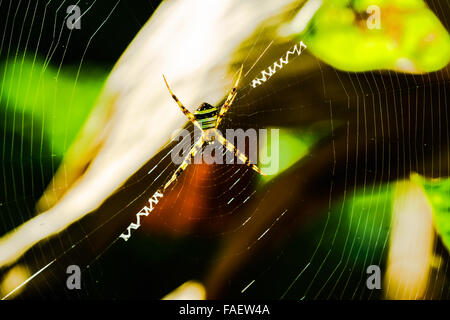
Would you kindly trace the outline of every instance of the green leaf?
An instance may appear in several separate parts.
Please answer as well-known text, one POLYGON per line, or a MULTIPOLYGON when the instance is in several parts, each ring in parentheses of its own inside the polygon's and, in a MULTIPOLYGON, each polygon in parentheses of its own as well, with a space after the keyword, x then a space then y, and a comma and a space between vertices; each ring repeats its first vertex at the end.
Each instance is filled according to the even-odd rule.
POLYGON ((446 247, 450 252, 450 179, 438 179, 432 180, 426 179, 418 175, 415 175, 411 177, 417 182, 422 185, 433 208, 433 214, 434 224, 437 232, 441 238, 446 247))
POLYGON ((346 1, 324 0, 322 5, 313 18, 305 32, 296 35, 305 42, 312 53, 329 64, 341 70, 359 72, 368 71, 376 69, 388 69, 405 72, 416 73, 430 72, 438 70, 446 66, 450 59, 450 36, 445 28, 434 14, 422 0, 407 1, 363 0, 346 1), (375 18, 374 11, 366 11, 370 6, 376 6, 379 10, 379 28, 369 28, 368 23, 369 17, 375 18))
MULTIPOLYGON (((107 75, 105 71, 90 66, 83 68, 77 78, 78 67, 65 67, 58 69, 51 66, 47 66, 41 61, 26 57, 22 59, 12 59, 4 61, 0 68, 4 74, 0 99, 1 101, 2 112, 13 112, 21 118, 21 114, 33 119, 34 123, 42 123, 45 137, 51 141, 52 153, 60 158, 68 148, 90 113, 101 90, 107 75)), ((28 134, 26 127, 18 125, 14 129, 21 135, 28 134)))

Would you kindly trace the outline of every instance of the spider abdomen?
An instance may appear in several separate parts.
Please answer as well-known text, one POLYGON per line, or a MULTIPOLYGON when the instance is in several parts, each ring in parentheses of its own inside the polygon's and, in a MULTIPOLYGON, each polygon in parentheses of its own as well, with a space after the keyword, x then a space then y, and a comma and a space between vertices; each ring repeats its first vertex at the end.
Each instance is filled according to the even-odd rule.
POLYGON ((218 113, 218 109, 206 103, 203 103, 194 113, 195 118, 201 126, 203 131, 211 128, 215 128, 215 126, 217 121, 218 113))

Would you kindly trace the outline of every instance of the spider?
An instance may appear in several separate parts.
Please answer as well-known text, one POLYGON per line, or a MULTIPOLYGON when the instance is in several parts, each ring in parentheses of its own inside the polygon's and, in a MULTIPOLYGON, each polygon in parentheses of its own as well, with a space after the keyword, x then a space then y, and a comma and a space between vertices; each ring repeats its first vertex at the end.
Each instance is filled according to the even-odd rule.
POLYGON ((258 167, 250 162, 247 156, 240 151, 230 142, 223 137, 217 130, 218 126, 223 118, 225 113, 229 110, 237 94, 237 88, 242 72, 243 66, 241 66, 238 77, 233 87, 226 100, 219 110, 215 107, 205 102, 201 104, 193 114, 181 103, 171 90, 164 75, 163 76, 166 85, 170 93, 188 119, 203 132, 201 136, 184 159, 182 163, 177 169, 169 181, 164 185, 164 190, 183 172, 190 163, 190 158, 195 156, 203 147, 204 145, 212 143, 217 139, 226 149, 232 152, 245 164, 260 174, 265 175, 258 167))

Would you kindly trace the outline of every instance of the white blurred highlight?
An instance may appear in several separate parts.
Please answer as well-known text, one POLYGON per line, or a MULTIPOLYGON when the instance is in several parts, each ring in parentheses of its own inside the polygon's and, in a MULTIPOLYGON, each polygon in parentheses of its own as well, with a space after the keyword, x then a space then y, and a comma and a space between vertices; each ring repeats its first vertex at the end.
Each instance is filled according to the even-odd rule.
POLYGON ((411 180, 397 183, 396 192, 393 209, 393 215, 388 262, 385 279, 384 278, 385 295, 387 299, 398 299, 402 300, 421 299, 425 298, 431 264, 433 256, 434 234, 432 215, 432 208, 421 186, 411 180))
POLYGON ((188 281, 161 299, 164 300, 205 300, 206 296, 206 291, 204 287, 201 283, 194 281, 188 281))
POLYGON ((30 276, 29 271, 25 267, 21 265, 15 266, 5 275, 0 284, 0 297, 2 300, 5 299, 12 298, 18 294, 19 294, 23 286, 21 286, 30 276))

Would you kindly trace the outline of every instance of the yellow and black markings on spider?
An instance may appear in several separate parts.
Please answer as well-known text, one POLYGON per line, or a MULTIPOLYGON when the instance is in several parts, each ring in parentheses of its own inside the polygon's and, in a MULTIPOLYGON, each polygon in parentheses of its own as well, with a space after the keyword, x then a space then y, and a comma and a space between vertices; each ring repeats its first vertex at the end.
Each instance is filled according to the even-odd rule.
POLYGON ((202 103, 193 114, 184 106, 174 94, 170 88, 164 75, 163 77, 167 87, 172 97, 177 103, 183 112, 192 123, 202 131, 202 135, 192 148, 181 164, 177 169, 173 175, 164 186, 164 191, 168 188, 188 166, 190 162, 190 158, 195 156, 202 148, 206 144, 213 143, 216 139, 228 150, 234 153, 236 157, 248 166, 260 174, 265 175, 257 166, 251 163, 246 155, 240 151, 230 142, 225 139, 217 130, 218 127, 225 114, 231 106, 237 94, 237 88, 242 74, 243 66, 241 66, 238 77, 232 89, 223 105, 219 109, 207 103, 202 103))
POLYGON ((158 189, 148 200, 148 205, 144 206, 136 215, 136 222, 129 225, 126 233, 122 233, 119 237, 127 241, 131 236, 131 230, 140 228, 141 222, 141 218, 150 214, 153 210, 155 206, 163 196, 163 192, 170 186, 187 167, 190 162, 190 158, 195 156, 201 150, 205 144, 212 143, 217 139, 219 143, 223 145, 226 149, 230 151, 244 163, 249 167, 261 174, 265 175, 258 167, 250 162, 247 156, 237 149, 232 143, 227 140, 216 130, 224 115, 231 106, 237 93, 237 88, 242 72, 242 66, 241 66, 238 77, 233 87, 226 100, 219 111, 217 107, 212 106, 207 103, 202 103, 193 114, 186 108, 183 105, 173 93, 170 88, 163 74, 163 77, 169 91, 173 98, 177 103, 182 111, 192 123, 202 131, 201 137, 196 141, 188 154, 172 176, 164 186, 162 190, 158 189))

